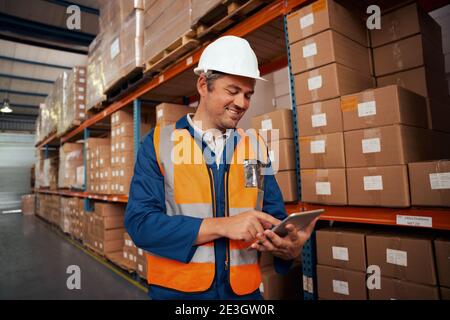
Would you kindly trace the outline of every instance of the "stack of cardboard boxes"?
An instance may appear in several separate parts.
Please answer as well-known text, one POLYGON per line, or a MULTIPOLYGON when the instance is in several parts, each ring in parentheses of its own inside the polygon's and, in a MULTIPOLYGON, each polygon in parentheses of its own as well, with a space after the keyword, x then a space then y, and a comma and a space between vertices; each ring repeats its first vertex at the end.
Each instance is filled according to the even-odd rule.
POLYGON ((122 254, 124 238, 124 213, 125 209, 124 205, 119 204, 96 202, 95 205, 95 212, 87 213, 85 223, 87 222, 86 231, 84 242, 89 247, 103 256, 107 256, 111 254, 122 254))
POLYGON ((140 248, 137 248, 137 270, 136 268, 137 273, 141 278, 146 279, 147 279, 147 256, 144 250, 140 248))
POLYGON ((136 271, 137 269, 137 263, 138 249, 134 244, 131 238, 127 232, 125 232, 124 235, 123 257, 127 262, 127 263, 130 269, 136 271))
POLYGON ((450 115, 450 106, 448 94, 448 89, 445 77, 445 71, 441 29, 438 23, 426 13, 419 8, 416 2, 384 14, 381 18, 381 29, 371 30, 371 35, 375 72, 378 86, 385 86, 391 84, 398 84, 425 97, 427 106, 429 128, 448 132, 450 130, 447 119, 450 115))
POLYGON ((156 123, 163 126, 176 123, 180 118, 187 114, 196 112, 196 108, 186 107, 188 106, 183 105, 167 103, 160 103, 156 108, 156 123))
POLYGON ((259 264, 262 277, 262 283, 260 287, 260 290, 265 300, 302 300, 303 295, 302 288, 301 266, 300 259, 296 259, 289 271, 287 275, 281 275, 275 271, 274 262, 274 257, 271 253, 263 252, 259 259, 259 264))
POLYGON ((72 198, 72 200, 69 204, 70 210, 70 229, 69 233, 79 240, 83 241, 84 237, 84 223, 85 219, 84 208, 84 199, 78 198, 72 198))
POLYGON ((55 225, 60 225, 60 196, 54 195, 43 194, 39 194, 37 200, 37 214, 45 220, 55 225))
POLYGON ((344 140, 340 99, 342 95, 360 91, 374 86, 374 80, 371 73, 370 53, 367 33, 364 21, 352 11, 333 1, 320 0, 288 16, 289 39, 292 63, 292 71, 294 75, 296 101, 298 113, 301 178, 302 188, 302 200, 308 202, 341 205, 347 205, 344 140))
POLYGON ((73 187, 78 188, 82 188, 84 184, 84 168, 83 153, 84 151, 83 144, 77 143, 65 143, 60 147, 59 151, 60 155, 59 160, 59 171, 58 188, 69 188, 73 187))
POLYGON ((275 173, 275 177, 279 185, 285 202, 290 202, 298 200, 297 191, 296 166, 293 124, 292 119, 292 111, 288 109, 280 109, 275 111, 251 118, 252 126, 267 143, 269 151, 269 156, 275 173))
POLYGON ((449 266, 450 244, 448 239, 435 239, 431 236, 420 236, 394 231, 371 231, 362 229, 340 228, 325 228, 317 231, 317 262, 318 293, 319 299, 332 300, 337 299, 362 300, 419 299, 440 299, 439 291, 444 292, 441 298, 444 298, 449 279, 446 271, 449 266), (437 249, 433 252, 433 246, 437 249))
POLYGON ((72 212, 71 211, 71 207, 70 203, 73 202, 74 198, 66 197, 61 197, 60 202, 60 215, 59 226, 62 231, 67 234, 71 233, 70 232, 71 222, 71 216, 72 212))
POLYGON ((111 138, 90 138, 86 140, 87 180, 87 189, 89 193, 104 194, 111 194, 111 163, 110 158, 111 142, 111 138))
MULTIPOLYGON (((111 144, 110 148, 111 152, 111 194, 128 194, 131 180, 133 174, 135 158, 134 154, 134 130, 133 111, 129 108, 125 108, 112 114, 111 119, 111 144)), ((153 107, 148 109, 143 109, 141 113, 141 121, 140 125, 141 139, 155 124, 155 112, 153 107)))

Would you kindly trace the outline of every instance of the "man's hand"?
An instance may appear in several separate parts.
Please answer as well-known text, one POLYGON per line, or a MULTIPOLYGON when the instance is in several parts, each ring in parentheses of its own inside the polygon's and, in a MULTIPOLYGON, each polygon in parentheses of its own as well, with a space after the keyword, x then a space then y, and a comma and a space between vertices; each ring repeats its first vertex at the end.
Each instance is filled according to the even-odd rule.
POLYGON ((273 228, 273 226, 278 225, 281 221, 277 219, 270 215, 260 211, 251 210, 244 212, 237 215, 225 218, 223 222, 224 236, 232 240, 253 241, 257 239, 256 237, 258 233, 263 233, 265 229, 273 228))
POLYGON ((258 243, 253 243, 251 247, 252 248, 262 252, 267 251, 271 252, 273 255, 286 260, 290 260, 299 256, 304 245, 311 235, 312 232, 318 219, 316 217, 305 229, 299 230, 292 224, 288 224, 286 227, 288 234, 282 238, 270 230, 266 230, 257 234, 258 243))

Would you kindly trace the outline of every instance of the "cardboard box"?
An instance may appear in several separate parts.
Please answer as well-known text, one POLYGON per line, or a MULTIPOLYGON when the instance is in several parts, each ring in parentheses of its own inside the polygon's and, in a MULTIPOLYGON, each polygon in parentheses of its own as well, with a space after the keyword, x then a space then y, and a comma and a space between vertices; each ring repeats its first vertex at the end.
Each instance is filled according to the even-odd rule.
POLYGON ((439 300, 439 288, 431 286, 423 285, 399 280, 386 277, 381 277, 381 285, 380 289, 374 289, 368 290, 369 296, 369 300, 439 300))
POLYGON ((372 127, 376 127, 394 124, 401 124, 427 128, 428 124, 427 119, 427 108, 425 98, 415 93, 396 85, 392 85, 384 87, 368 90, 355 94, 345 96, 341 98, 341 105, 343 117, 344 129, 346 131, 372 127))
POLYGON ((125 206, 121 204, 110 203, 96 202, 95 203, 95 213, 100 216, 106 217, 107 216, 123 216, 125 212, 125 206))
POLYGON ((319 265, 317 265, 317 280, 318 294, 319 298, 334 300, 367 300, 366 281, 366 276, 365 272, 360 272, 342 269, 319 265))
POLYGON ((427 67, 421 66, 421 67, 408 70, 381 77, 377 77, 377 83, 379 87, 396 84, 416 93, 430 99, 442 100, 448 98, 448 87, 444 76, 442 73, 436 72, 427 67))
POLYGON ((118 149, 116 148, 116 152, 117 150, 120 152, 133 152, 134 148, 134 140, 133 136, 119 136, 117 137, 116 138, 116 147, 118 146, 118 149))
POLYGON ((390 207, 406 207, 410 206, 410 201, 408 179, 408 175, 406 165, 399 165, 397 166, 390 166, 359 168, 347 168, 348 201, 349 205, 377 206, 390 207))
POLYGON ((108 229, 102 229, 100 225, 98 226, 94 226, 94 236, 95 236, 99 239, 106 241, 119 240, 123 240, 123 236, 124 228, 108 229))
POLYGON ((27 195, 23 195, 21 198, 21 206, 22 214, 25 215, 34 215, 35 213, 35 206, 36 198, 35 194, 29 194, 27 195))
POLYGON ((293 74, 296 74, 331 63, 335 62, 366 74, 371 74, 371 69, 369 55, 369 49, 346 37, 333 30, 328 30, 315 35, 292 44, 290 48, 291 56, 292 70, 293 74))
POLYGON ((440 287, 440 292, 441 300, 450 300, 450 288, 440 287))
POLYGON ((179 119, 187 114, 196 112, 196 108, 193 108, 182 105, 167 103, 163 103, 156 106, 156 123, 159 124, 163 121, 168 121, 175 122, 179 120, 179 119))
POLYGON ((375 73, 377 77, 413 68, 419 67, 424 65, 437 72, 442 74, 445 68, 444 57, 441 51, 434 46, 434 44, 420 34, 407 38, 373 49, 375 73))
POLYGON ((417 3, 413 3, 411 4, 390 12, 381 16, 381 28, 371 30, 370 33, 372 47, 374 48, 420 33, 431 40, 435 46, 440 47, 442 52, 442 47, 441 28, 437 22, 425 12, 420 9, 417 3))
POLYGON ((296 75, 294 78, 295 86, 295 92, 297 100, 297 104, 305 104, 317 101, 325 100, 360 91, 374 87, 374 81, 369 73, 365 74, 336 63, 333 63, 328 65, 296 75))
POLYGON ((302 201, 304 202, 337 205, 347 205, 347 190, 345 169, 306 169, 301 171, 301 179, 302 201))
POLYGON ((328 100, 300 106, 297 109, 297 120, 299 136, 301 137, 314 135, 325 134, 343 131, 342 110, 341 112, 340 99, 336 98, 337 99, 328 100))
POLYGON ((384 166, 403 164, 407 164, 411 162, 433 159, 436 153, 432 145, 433 135, 431 130, 421 128, 399 125, 391 125, 382 127, 350 131, 344 133, 345 147, 345 155, 347 167, 351 168, 355 167, 384 166))
POLYGON ((300 165, 301 169, 320 168, 345 168, 344 136, 342 132, 328 134, 304 137, 299 137, 300 161, 300 165))
POLYGON ((325 30, 330 29, 334 30, 350 38, 364 46, 368 47, 368 36, 366 29, 365 22, 351 11, 334 1, 330 0, 319 0, 287 16, 287 21, 289 33, 289 42, 290 44, 325 30))
POLYGON ((93 249, 103 255, 114 252, 121 251, 123 246, 123 239, 119 240, 103 241, 101 240, 93 239, 93 243, 94 245, 93 249))
POLYGON ((408 164, 410 181, 411 201, 412 205, 419 206, 427 206, 450 207, 450 160, 439 160, 441 161, 418 162, 408 164))
POLYGON ((303 296, 302 283, 302 275, 301 266, 297 265, 292 267, 286 275, 282 275, 277 273, 274 269, 270 267, 262 270, 262 293, 265 300, 302 300, 303 296))
POLYGON ((271 159, 272 166, 276 171, 291 170, 296 170, 295 150, 294 139, 282 139, 284 140, 271 141, 268 143, 269 155, 270 161, 271 159))
POLYGON ((439 238, 434 241, 435 252, 436 258, 436 265, 438 274, 439 284, 442 287, 450 287, 450 272, 449 274, 450 266, 450 238, 439 238))
MULTIPOLYGON (((123 228, 124 226, 124 217, 123 215, 121 216, 106 216, 96 220, 96 225, 100 227, 99 228, 104 230, 111 229, 123 228)), ((123 238, 122 241, 123 243, 123 238)))
POLYGON ((252 128, 256 129, 259 133, 266 141, 288 139, 292 139, 294 136, 292 114, 292 110, 286 109, 280 109, 275 111, 263 114, 252 118, 251 121, 252 128))
POLYGON ((351 270, 366 272, 367 267, 366 260, 365 238, 366 232, 362 230, 346 228, 324 228, 316 231, 316 239, 317 263, 321 265, 331 266, 351 270))
POLYGON ((436 285, 437 283, 433 251, 433 243, 432 238, 425 236, 403 234, 383 233, 367 235, 366 239, 367 249, 367 261, 368 265, 376 265, 380 267, 382 276, 429 285, 436 285))
POLYGON ((284 202, 290 202, 297 201, 298 197, 297 194, 297 184, 296 171, 294 170, 290 170, 286 171, 280 171, 277 173, 275 175, 276 180, 281 190, 284 202))

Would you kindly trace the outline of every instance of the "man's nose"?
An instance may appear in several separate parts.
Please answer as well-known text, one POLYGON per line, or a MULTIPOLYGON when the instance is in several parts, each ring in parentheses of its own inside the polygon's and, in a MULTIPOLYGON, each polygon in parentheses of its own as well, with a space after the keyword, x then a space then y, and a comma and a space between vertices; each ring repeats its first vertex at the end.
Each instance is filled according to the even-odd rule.
POLYGON ((237 107, 243 108, 241 109, 245 109, 245 103, 246 105, 244 94, 238 94, 235 96, 234 103, 237 107))

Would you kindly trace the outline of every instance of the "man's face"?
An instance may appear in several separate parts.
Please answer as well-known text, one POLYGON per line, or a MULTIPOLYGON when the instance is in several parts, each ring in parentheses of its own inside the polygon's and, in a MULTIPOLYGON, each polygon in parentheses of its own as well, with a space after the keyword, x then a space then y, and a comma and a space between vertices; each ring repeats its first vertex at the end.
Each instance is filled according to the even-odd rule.
POLYGON ((254 91, 255 80, 250 78, 231 75, 225 75, 214 81, 212 91, 207 91, 204 97, 206 109, 211 120, 218 129, 222 130, 235 128, 239 121, 250 106, 250 99, 254 91))

